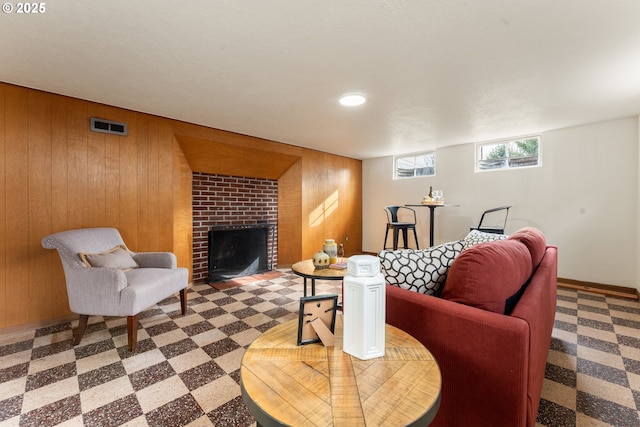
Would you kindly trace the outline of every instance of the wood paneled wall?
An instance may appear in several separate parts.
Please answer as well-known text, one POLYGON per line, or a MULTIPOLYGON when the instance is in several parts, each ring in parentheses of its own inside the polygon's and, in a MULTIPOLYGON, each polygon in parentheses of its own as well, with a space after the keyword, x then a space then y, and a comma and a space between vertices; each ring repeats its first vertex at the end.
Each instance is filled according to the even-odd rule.
MULTIPOLYGON (((309 257, 320 248, 325 238, 334 238, 342 243, 348 234, 350 240, 345 245, 349 253, 359 253, 362 247, 361 162, 354 160, 276 142, 268 141, 67 97, 0 83, 0 254, 0 328, 56 319, 69 314, 63 271, 57 253, 43 249, 40 244, 41 238, 50 233, 79 227, 110 226, 118 228, 128 246, 134 251, 167 250, 175 252, 180 265, 191 268, 192 246, 191 165, 180 146, 177 135, 244 148, 249 156, 255 151, 272 153, 279 161, 286 158, 294 164, 279 177, 279 262, 284 265, 309 257), (116 136, 92 132, 88 129, 91 116, 128 123, 128 136, 116 136)), ((245 176, 242 164, 236 164, 237 174, 245 176)))

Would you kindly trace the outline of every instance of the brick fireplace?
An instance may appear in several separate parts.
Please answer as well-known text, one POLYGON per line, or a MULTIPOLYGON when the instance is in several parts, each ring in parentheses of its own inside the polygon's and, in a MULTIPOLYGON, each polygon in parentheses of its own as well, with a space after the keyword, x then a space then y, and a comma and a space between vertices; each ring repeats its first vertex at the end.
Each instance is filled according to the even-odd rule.
MULTIPOLYGON (((193 205, 193 283, 205 283, 208 278, 208 233, 211 227, 218 226, 248 225, 262 223, 277 224, 278 212, 278 181, 267 179, 208 174, 195 172, 193 176, 193 187, 192 191, 193 205)), ((275 227, 274 247, 271 249, 271 239, 269 239, 269 252, 273 254, 272 266, 277 266, 277 227, 275 227)))

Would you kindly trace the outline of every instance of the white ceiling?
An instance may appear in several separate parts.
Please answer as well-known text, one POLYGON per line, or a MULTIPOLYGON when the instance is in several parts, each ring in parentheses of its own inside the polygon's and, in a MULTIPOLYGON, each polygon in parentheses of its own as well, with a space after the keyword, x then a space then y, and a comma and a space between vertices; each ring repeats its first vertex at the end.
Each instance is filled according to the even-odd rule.
POLYGON ((189 0, 47 0, 43 14, 17 14, 17 2, 8 0, 14 11, 0 14, 0 81, 7 82, 199 124, 362 159, 516 136, 604 120, 640 114, 640 0, 334 0, 189 0), (338 104, 338 97, 345 92, 361 92, 370 99, 366 105, 349 109, 338 104))

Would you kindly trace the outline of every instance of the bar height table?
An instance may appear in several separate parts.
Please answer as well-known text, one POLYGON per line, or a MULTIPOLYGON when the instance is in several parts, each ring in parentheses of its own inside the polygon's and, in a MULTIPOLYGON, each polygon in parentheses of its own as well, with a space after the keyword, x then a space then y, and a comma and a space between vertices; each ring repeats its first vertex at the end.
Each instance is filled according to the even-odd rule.
POLYGON ((434 242, 434 227, 435 213, 435 209, 439 207, 460 207, 460 204, 407 204, 404 206, 411 207, 428 207, 430 211, 430 219, 429 228, 430 232, 429 241, 429 246, 432 247, 434 242))

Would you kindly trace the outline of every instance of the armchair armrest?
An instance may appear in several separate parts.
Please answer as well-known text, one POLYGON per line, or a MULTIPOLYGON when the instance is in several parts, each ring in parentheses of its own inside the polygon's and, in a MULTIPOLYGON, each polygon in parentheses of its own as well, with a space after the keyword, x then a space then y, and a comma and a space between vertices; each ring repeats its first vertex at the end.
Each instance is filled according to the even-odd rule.
POLYGON ((70 308, 74 313, 89 315, 120 315, 119 311, 120 301, 120 292, 127 287, 127 279, 125 274, 122 270, 110 268, 80 267, 78 268, 66 268, 65 272, 67 280, 67 290, 70 308))
POLYGON ((133 253, 132 255, 134 259, 138 264, 142 268, 177 268, 177 259, 174 253, 170 252, 142 252, 138 253, 133 253))

